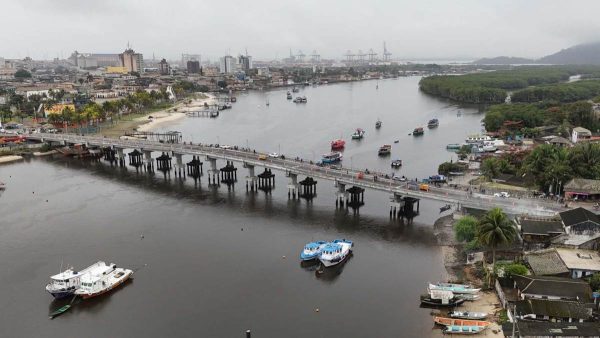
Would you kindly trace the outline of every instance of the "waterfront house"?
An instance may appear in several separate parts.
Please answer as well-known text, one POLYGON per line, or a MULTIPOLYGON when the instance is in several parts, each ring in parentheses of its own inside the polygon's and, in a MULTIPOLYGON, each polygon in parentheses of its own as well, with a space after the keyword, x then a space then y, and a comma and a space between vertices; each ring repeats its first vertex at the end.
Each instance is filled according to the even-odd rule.
POLYGON ((528 265, 533 273, 533 274, 541 276, 547 276, 570 277, 570 271, 560 257, 556 249, 553 248, 524 253, 524 260, 528 265))
POLYGON ((571 141, 563 137, 553 137, 546 140, 545 143, 548 144, 560 147, 571 147, 572 145, 571 141))
POLYGON ((555 322, 582 322, 590 320, 592 317, 592 311, 593 303, 584 304, 576 301, 553 300, 545 299, 525 299, 516 302, 514 310, 518 319, 524 319, 539 320, 555 322))
POLYGON ((573 338, 600 338, 600 326, 596 323, 592 322, 574 323, 562 322, 554 323, 550 322, 528 321, 517 321, 513 327, 513 323, 507 322, 502 325, 502 329, 505 337, 512 337, 513 329, 515 333, 514 337, 521 338, 550 338, 554 337, 573 338))
POLYGON ((580 278, 591 275, 597 272, 600 272, 600 256, 597 251, 591 250, 561 248, 557 248, 556 251, 560 258, 569 271, 571 278, 580 278))
POLYGON ((565 233, 561 219, 546 219, 542 220, 538 219, 518 218, 517 221, 517 225, 520 230, 521 236, 523 240, 524 250, 540 249, 549 247, 553 238, 565 233))
POLYGON ((560 212, 559 215, 564 226, 566 233, 571 234, 592 234, 600 232, 600 217, 594 213, 586 209, 579 207, 571 210, 560 212))
POLYGON ((575 143, 582 141, 590 140, 592 136, 592 135, 591 131, 585 128, 581 127, 574 127, 572 131, 572 142, 575 143))
POLYGON ((540 299, 569 300, 587 303, 591 300, 592 292, 589 284, 583 280, 560 277, 548 276, 531 276, 513 275, 514 286, 518 291, 518 299, 540 299))
POLYGON ((594 233, 590 234, 563 234, 556 237, 551 240, 551 246, 556 247, 562 247, 578 249, 600 250, 600 233, 594 233))
POLYGON ((600 199, 600 180, 578 178, 574 178, 564 185, 563 190, 564 188, 565 197, 571 199, 575 198, 580 199, 591 199, 595 200, 600 199))

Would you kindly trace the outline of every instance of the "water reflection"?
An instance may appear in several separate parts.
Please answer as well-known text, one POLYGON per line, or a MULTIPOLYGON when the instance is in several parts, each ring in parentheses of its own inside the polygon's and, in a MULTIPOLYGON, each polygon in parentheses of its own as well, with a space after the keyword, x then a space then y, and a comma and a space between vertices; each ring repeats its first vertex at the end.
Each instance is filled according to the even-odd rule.
POLYGON ((319 265, 315 272, 315 276, 320 280, 330 283, 334 282, 341 274, 345 266, 353 257, 353 253, 351 252, 344 261, 334 266, 326 267, 322 264, 319 265))

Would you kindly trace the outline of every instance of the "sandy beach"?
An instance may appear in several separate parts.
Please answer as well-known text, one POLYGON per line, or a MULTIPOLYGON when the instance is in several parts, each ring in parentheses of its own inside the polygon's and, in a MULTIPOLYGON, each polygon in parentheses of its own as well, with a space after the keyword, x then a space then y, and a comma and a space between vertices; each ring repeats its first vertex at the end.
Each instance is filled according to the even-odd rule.
POLYGON ((211 94, 205 93, 206 98, 192 99, 178 104, 174 107, 161 111, 155 112, 146 116, 135 119, 140 122, 149 121, 138 126, 136 130, 145 132, 147 131, 151 131, 156 128, 165 123, 175 121, 185 117, 186 116, 186 112, 200 109, 204 109, 205 104, 210 105, 216 104, 216 97, 211 94), (152 115, 152 119, 148 118, 152 115))
POLYGON ((23 159, 23 157, 16 155, 9 155, 5 156, 0 156, 0 164, 8 163, 18 161, 23 159))

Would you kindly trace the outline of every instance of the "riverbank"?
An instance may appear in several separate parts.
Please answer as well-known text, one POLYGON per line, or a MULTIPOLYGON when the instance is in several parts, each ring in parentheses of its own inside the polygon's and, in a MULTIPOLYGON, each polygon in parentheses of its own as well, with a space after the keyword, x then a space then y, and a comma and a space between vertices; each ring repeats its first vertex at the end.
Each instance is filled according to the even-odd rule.
POLYGON ((19 161, 23 159, 23 157, 22 156, 14 155, 7 155, 5 156, 0 156, 0 164, 4 164, 19 161))

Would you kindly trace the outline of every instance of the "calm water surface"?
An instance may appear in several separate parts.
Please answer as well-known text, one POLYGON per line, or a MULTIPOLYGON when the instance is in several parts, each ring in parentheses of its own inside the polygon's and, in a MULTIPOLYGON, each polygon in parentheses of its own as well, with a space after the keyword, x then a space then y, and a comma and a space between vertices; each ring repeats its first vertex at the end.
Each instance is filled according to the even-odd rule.
MULTIPOLYGON (((426 282, 443 278, 443 265, 431 225, 438 216, 439 203, 422 201, 420 214, 411 225, 389 220, 386 194, 367 191, 360 216, 335 208, 333 182, 318 181, 318 195, 312 202, 287 200, 286 177, 276 171, 276 189, 270 194, 247 194, 242 181, 230 189, 207 187, 205 177, 200 184, 136 171, 133 167, 119 168, 104 162, 69 160, 59 157, 30 160, 0 167, 0 179, 9 186, 0 196, 0 293, 5 305, 0 312, 0 337, 177 337, 243 337, 246 329, 252 329, 254 337, 428 337, 432 327, 429 310, 419 308, 418 295, 424 291, 426 282), (65 303, 56 302, 43 290, 49 275, 58 272, 61 262, 81 268, 101 258, 125 267, 139 268, 133 281, 109 295, 76 304, 73 310, 51 321, 46 315, 65 303), (318 274, 315 266, 301 266, 296 256, 307 241, 348 237, 356 242, 354 254, 344 265, 318 274)), ((402 158, 406 165, 398 172, 411 177, 431 175, 440 162, 452 156, 444 149, 447 143, 461 142, 466 134, 479 131, 481 116, 475 110, 462 108, 463 116, 457 117, 457 107, 417 92, 417 78, 379 81, 378 91, 375 81, 303 89, 300 94, 308 97, 309 103, 298 106, 285 100, 285 90, 239 95, 236 105, 216 119, 184 119, 162 128, 184 132, 184 139, 196 142, 247 145, 260 150, 279 151, 289 156, 317 157, 328 150, 329 140, 342 136, 348 140, 343 164, 389 172, 389 160, 376 157, 379 145, 399 140, 393 147, 393 158, 402 158), (408 135, 409 131, 437 116, 442 124, 418 139, 408 135), (352 142, 348 137, 357 126, 368 130, 365 140, 352 142), (373 126, 378 117, 384 122, 379 132, 373 126), (267 96, 271 106, 265 107, 267 96)), ((246 175, 240 165, 239 176, 246 175)))

